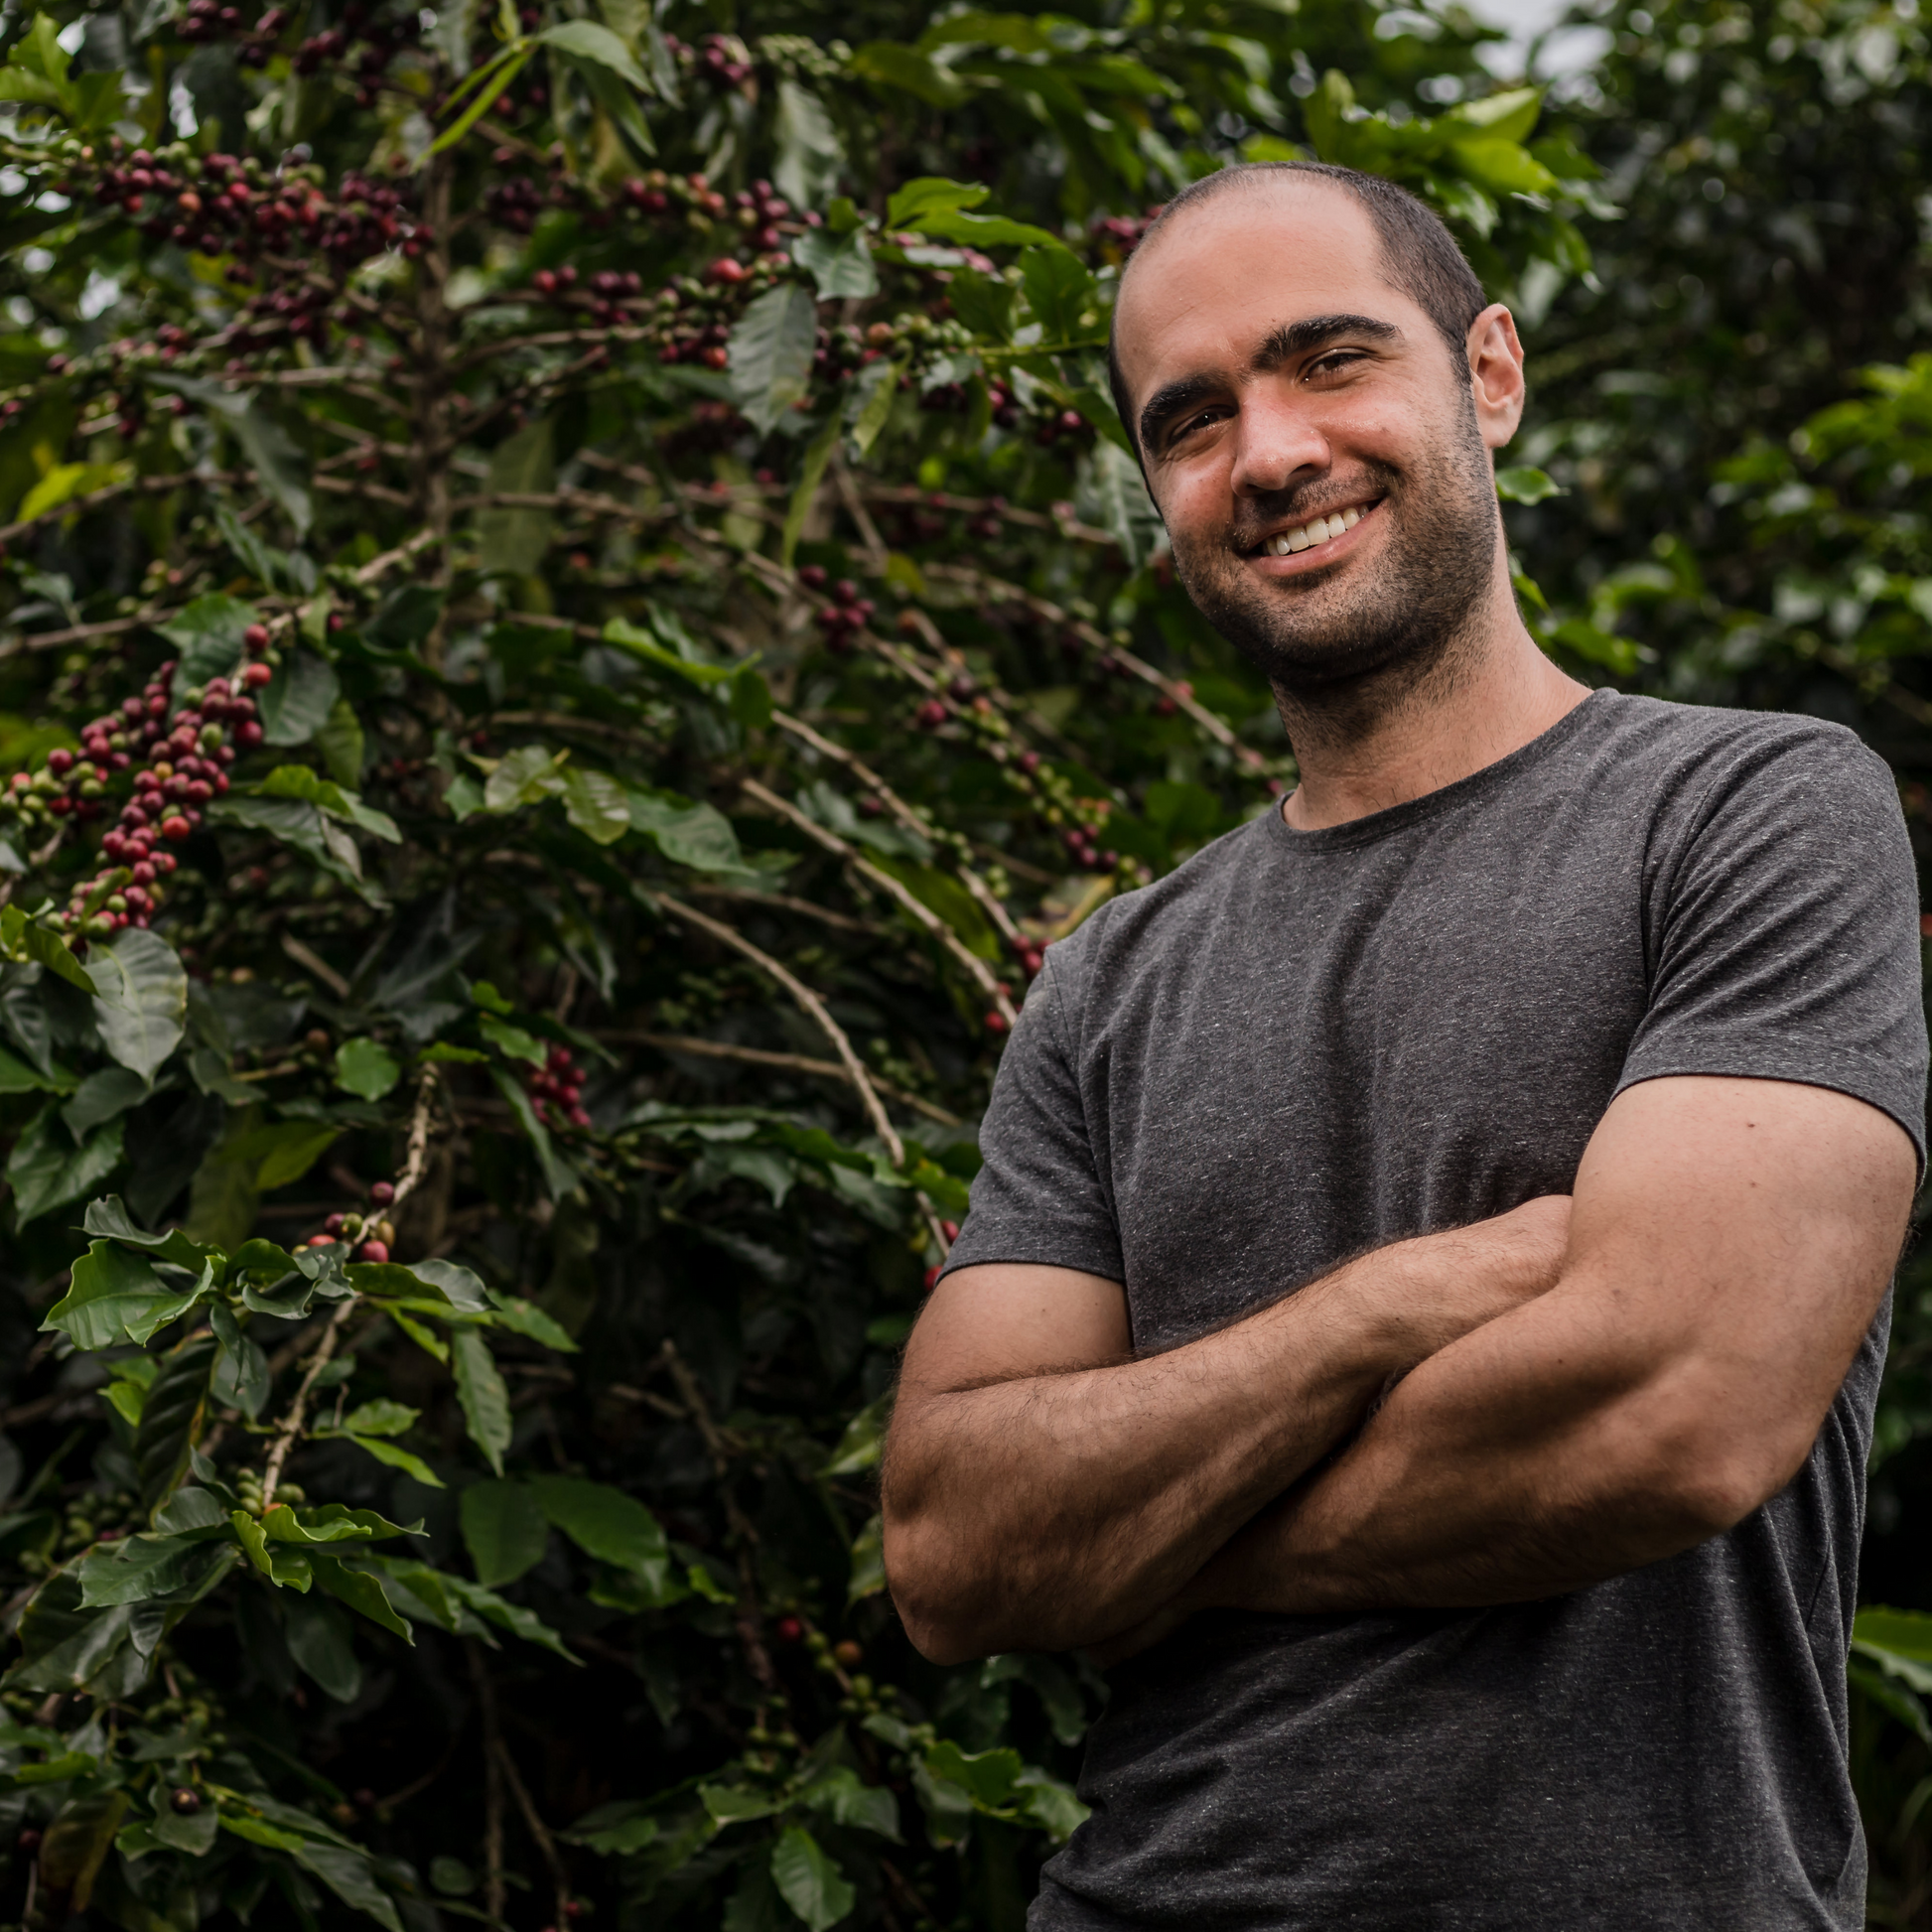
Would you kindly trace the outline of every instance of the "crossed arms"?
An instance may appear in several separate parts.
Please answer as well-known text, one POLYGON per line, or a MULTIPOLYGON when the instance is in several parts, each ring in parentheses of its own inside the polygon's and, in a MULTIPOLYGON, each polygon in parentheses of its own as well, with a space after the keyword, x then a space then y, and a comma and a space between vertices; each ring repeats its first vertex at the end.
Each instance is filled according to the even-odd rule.
POLYGON ((1626 1089, 1598 1123, 1569 1196, 1534 1200, 1496 1219, 1380 1248, 1231 1326, 1156 1356, 1134 1358, 1121 1285, 1064 1269, 1008 1263, 963 1269, 939 1284, 909 1341, 885 1462, 885 1556, 894 1597, 916 1647, 939 1663, 1005 1651, 1093 1647, 1106 1659, 1131 1654, 1202 1608, 1318 1612, 1502 1603, 1561 1593, 1677 1553, 1732 1526, 1784 1487, 1806 1458, 1896 1264, 1914 1186, 1916 1155, 1903 1129, 1867 1103, 1820 1088, 1753 1079, 1679 1076, 1626 1089))

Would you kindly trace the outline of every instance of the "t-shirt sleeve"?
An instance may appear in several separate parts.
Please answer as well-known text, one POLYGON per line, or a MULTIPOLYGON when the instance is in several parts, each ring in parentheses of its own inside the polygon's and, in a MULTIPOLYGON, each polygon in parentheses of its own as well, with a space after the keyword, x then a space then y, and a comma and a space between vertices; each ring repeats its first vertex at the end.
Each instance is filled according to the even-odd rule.
POLYGON ((1863 1099, 1898 1121, 1925 1160, 1927 1039, 1921 985, 1918 897, 1913 858, 1893 783, 1885 765, 1848 733, 1813 730, 1719 752, 1706 768, 1710 777, 1673 848, 1661 854, 1646 924, 1652 977, 1647 1011, 1632 1039, 1617 1090, 1658 1077, 1704 1074, 1769 1078, 1825 1087, 1863 1099))
POLYGON ((979 1140, 984 1164, 972 1184, 969 1214, 948 1257, 944 1271, 991 1262, 1027 1262, 1074 1269, 1117 1282, 1125 1280, 1118 1228, 1099 1170, 1081 1096, 1065 973, 1049 950, 1045 968, 1031 987, 998 1072, 979 1140))

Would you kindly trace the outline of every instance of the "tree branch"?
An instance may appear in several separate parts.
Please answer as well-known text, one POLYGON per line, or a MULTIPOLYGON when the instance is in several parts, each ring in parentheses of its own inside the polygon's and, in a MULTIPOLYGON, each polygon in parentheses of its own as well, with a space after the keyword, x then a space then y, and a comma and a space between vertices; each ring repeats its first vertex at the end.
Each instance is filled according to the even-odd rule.
POLYGON ((674 916, 707 933, 754 962, 775 979, 831 1041, 843 1069, 896 1168, 904 1167, 904 1146, 892 1124, 878 1092, 846 1034, 838 1026, 822 1002, 784 967, 727 923, 702 912, 659 891, 650 896, 674 916))
POLYGON ((742 790, 852 866, 859 874, 893 899, 911 919, 939 943, 973 980, 1010 1030, 1018 1016, 1005 990, 985 962, 966 947, 948 923, 918 899, 905 886, 860 854, 850 843, 816 822, 790 802, 772 792, 757 780, 748 777, 741 780, 742 790))

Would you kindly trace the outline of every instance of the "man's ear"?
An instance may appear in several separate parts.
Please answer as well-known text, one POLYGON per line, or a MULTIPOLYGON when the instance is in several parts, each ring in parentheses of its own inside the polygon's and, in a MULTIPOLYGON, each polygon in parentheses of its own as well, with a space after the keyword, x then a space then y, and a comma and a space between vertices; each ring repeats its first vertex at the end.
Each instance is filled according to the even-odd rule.
POLYGON ((1510 312, 1501 304, 1494 304, 1483 310, 1470 327, 1466 342, 1473 404, 1484 444, 1493 451, 1508 445, 1519 427, 1526 401, 1524 354, 1510 312))

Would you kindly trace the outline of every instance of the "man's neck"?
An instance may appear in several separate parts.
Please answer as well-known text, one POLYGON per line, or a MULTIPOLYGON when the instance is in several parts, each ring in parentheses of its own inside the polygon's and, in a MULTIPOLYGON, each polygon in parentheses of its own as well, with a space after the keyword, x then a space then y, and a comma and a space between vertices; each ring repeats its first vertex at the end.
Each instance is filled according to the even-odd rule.
POLYGON ((1490 606, 1424 676, 1381 691, 1357 690, 1344 694, 1275 692, 1300 768, 1300 786, 1284 801, 1284 819, 1295 830, 1315 831, 1380 812, 1443 788, 1487 767, 1542 735, 1588 695, 1588 689, 1563 672, 1542 652, 1521 622, 1504 575, 1490 606))

